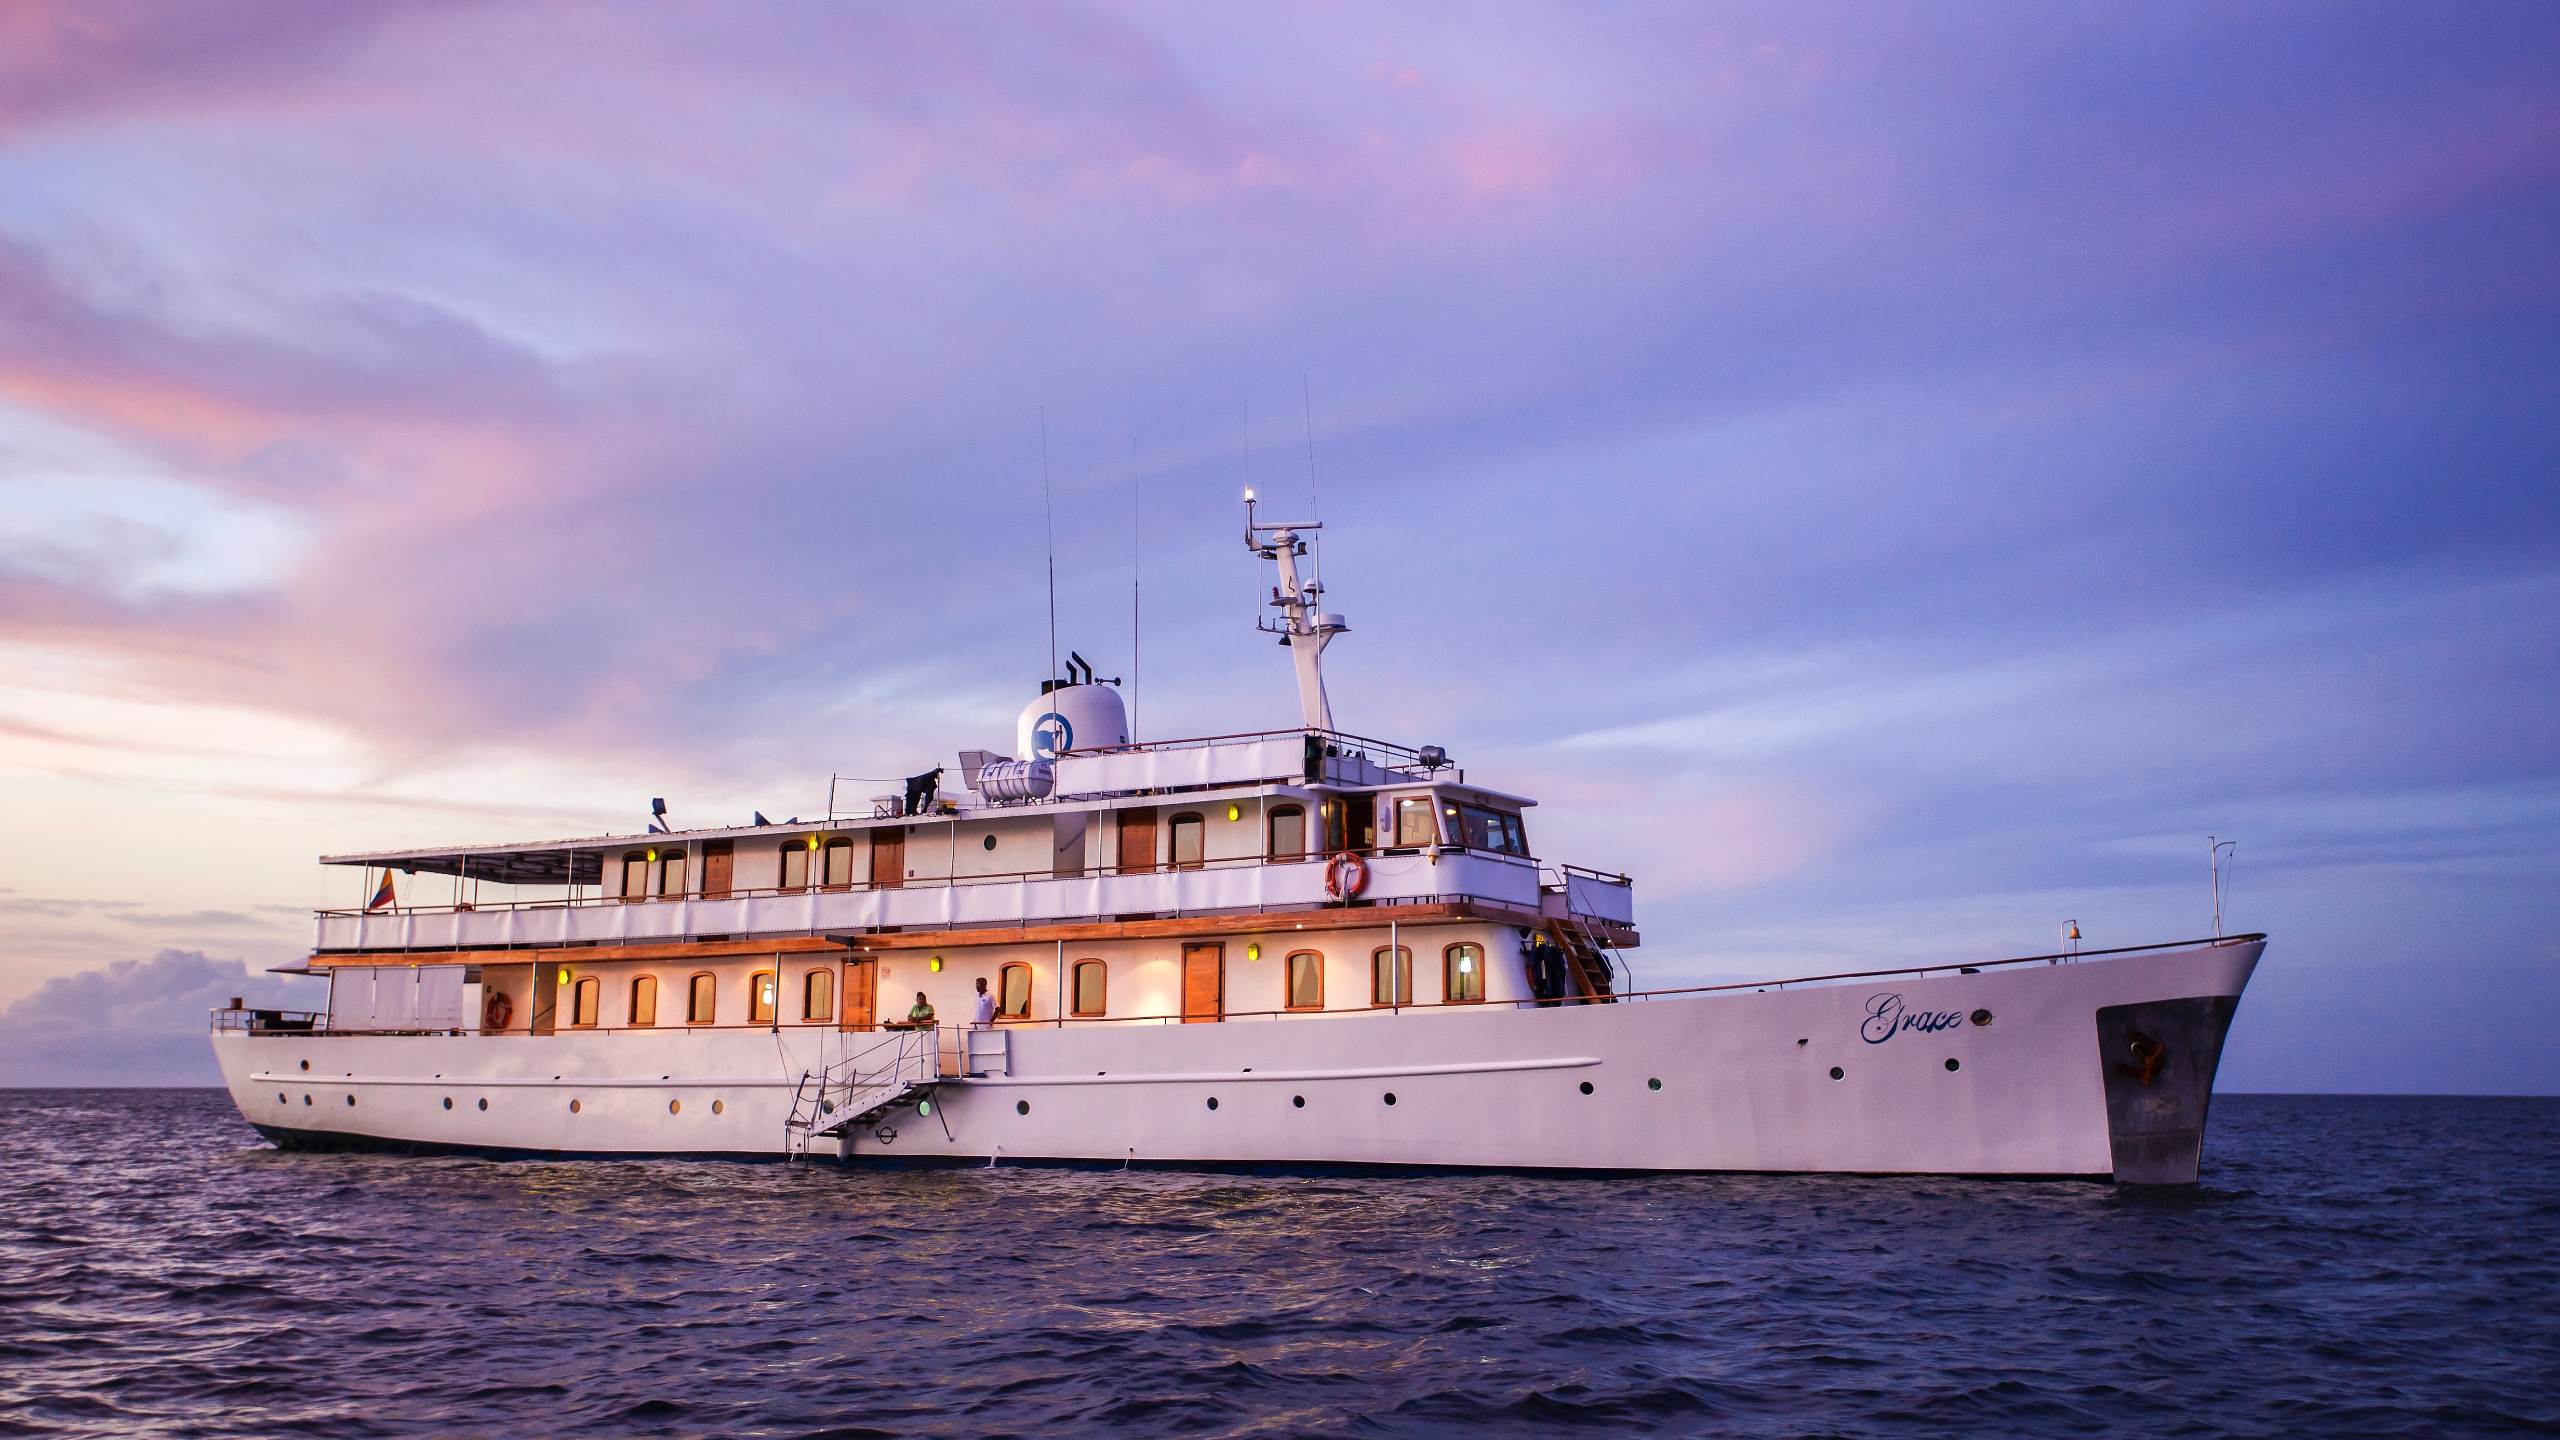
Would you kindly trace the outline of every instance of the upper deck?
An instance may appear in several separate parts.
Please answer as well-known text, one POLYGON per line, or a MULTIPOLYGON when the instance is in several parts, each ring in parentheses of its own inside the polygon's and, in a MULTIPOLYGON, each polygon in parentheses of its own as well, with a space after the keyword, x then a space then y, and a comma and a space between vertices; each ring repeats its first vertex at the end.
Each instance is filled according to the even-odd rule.
POLYGON ((1607 931, 1613 944, 1634 944, 1631 883, 1625 876, 1542 862, 1530 851, 1523 813, 1534 801, 1472 784, 1439 753, 1314 728, 1119 745, 1056 756, 1047 795, 999 802, 971 790, 918 814, 880 813, 798 822, 520 844, 329 855, 323 863, 364 868, 368 895, 378 871, 452 876, 452 903, 363 906, 318 911, 314 958, 385 952, 439 952, 741 940, 747 937, 1014 929, 1048 923, 1113 922, 1342 908, 1447 905, 1523 920, 1570 918, 1607 931), (1328 891, 1328 862, 1346 852, 1364 860, 1367 880, 1353 896, 1328 891))

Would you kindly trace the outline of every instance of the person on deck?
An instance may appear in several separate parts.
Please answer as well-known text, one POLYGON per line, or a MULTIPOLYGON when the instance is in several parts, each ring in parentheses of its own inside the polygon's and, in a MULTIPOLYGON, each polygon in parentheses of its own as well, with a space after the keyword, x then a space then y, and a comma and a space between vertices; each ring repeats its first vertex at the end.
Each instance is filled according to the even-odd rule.
POLYGON ((939 767, 906 779, 904 802, 905 813, 911 817, 928 813, 934 805, 943 771, 939 767))
POLYGON ((936 1022, 935 1010, 922 990, 916 992, 916 1001, 909 1011, 903 1028, 916 1029, 933 1027, 936 1022))
POLYGON ((996 998, 989 992, 987 979, 979 976, 975 983, 974 1007, 972 1025, 976 1029, 987 1029, 991 1027, 996 1014, 996 998))

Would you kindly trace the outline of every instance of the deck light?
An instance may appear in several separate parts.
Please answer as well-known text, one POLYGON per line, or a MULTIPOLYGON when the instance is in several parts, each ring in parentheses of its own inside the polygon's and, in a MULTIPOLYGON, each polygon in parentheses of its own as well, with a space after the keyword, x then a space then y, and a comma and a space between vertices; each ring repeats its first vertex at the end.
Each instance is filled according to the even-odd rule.
POLYGON ((808 849, 814 851, 820 848, 820 838, 813 834, 806 838, 806 845, 808 849))
POLYGON ((653 848, 646 851, 646 859, 650 862, 656 862, 659 858, 658 851, 653 848))
POLYGON ((941 973, 944 968, 944 962, 942 957, 936 956, 929 960, 929 970, 934 973, 941 973))
POLYGON ((1258 961, 1261 953, 1259 943, 1249 943, 1246 952, 1246 958, 1250 961, 1258 961))
POLYGON ((557 979, 559 984, 566 985, 570 983, 572 978, 570 968, 563 966, 558 968, 557 979))
POLYGON ((1231 822, 1241 819, 1241 808, 1238 804, 1230 803, 1226 811, 1226 818, 1231 822))

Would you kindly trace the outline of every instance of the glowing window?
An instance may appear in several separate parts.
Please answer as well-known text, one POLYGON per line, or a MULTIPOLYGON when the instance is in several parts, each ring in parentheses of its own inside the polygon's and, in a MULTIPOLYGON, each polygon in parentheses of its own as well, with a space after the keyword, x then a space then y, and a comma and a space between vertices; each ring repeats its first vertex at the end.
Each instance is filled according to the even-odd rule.
POLYGON ((1294 1010, 1323 1009, 1323 956, 1315 951, 1297 951, 1287 956, 1287 1007, 1294 1010))
POLYGON ((1471 943, 1449 945, 1444 952, 1444 998, 1451 1002, 1475 1002, 1484 999, 1484 963, 1482 947, 1471 943))
POLYGON ((640 975, 632 981, 630 998, 629 1025, 636 1027, 654 1026, 657 998, 657 979, 652 975, 640 975))
POLYGON ((1106 1013, 1107 967, 1104 961, 1097 959, 1077 961, 1073 968, 1072 993, 1073 1014, 1080 1017, 1097 1017, 1106 1013))
POLYGON ((1173 816, 1170 823, 1171 863, 1175 868, 1200 868, 1205 862, 1205 826, 1200 814, 1185 813, 1173 816))
POLYGON ((577 978, 573 986, 570 1023, 574 1027, 587 1028, 597 1025, 600 1005, 600 980, 595 976, 577 978))
POLYGON ((1306 852, 1307 825, 1304 808, 1296 805, 1283 805, 1270 810, 1268 822, 1268 857, 1274 860, 1302 859, 1306 852))
POLYGON ((716 1023, 716 978, 708 972, 695 973, 690 979, 687 1018, 688 1024, 705 1025, 716 1023))
POLYGON ((1433 801, 1427 796, 1401 798, 1396 803, 1396 845, 1400 847, 1421 847, 1438 843, 1440 837, 1433 813, 1433 801))
POLYGON ((1032 970, 1028 963, 1010 962, 1002 966, 999 973, 998 996, 998 1018, 1026 1018, 1030 1015, 1032 970))
POLYGON ((811 969, 804 977, 803 1020, 815 1022, 830 1020, 833 1016, 833 977, 830 971, 823 969, 811 969))
POLYGON ((1398 946, 1392 949, 1380 948, 1373 953, 1373 1006, 1412 1005, 1412 952, 1408 947, 1398 946))
POLYGON ((750 1006, 750 1024, 770 1024, 775 1017, 776 985, 774 973, 769 971, 758 971, 749 976, 750 1006))

